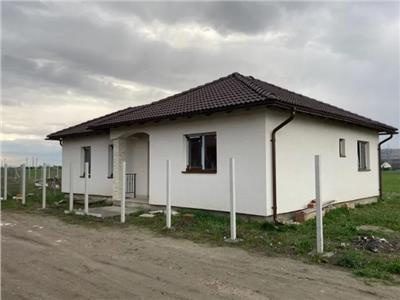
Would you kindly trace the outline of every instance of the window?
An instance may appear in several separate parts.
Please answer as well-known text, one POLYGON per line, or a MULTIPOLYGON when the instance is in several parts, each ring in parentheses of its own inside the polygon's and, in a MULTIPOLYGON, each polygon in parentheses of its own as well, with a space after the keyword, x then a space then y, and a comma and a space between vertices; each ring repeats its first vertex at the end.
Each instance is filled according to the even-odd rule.
POLYGON ((108 146, 108 178, 113 178, 113 146, 112 144, 108 146))
POLYGON ((358 155, 358 167, 359 171, 364 171, 369 170, 369 143, 364 141, 358 141, 357 145, 358 147, 357 151, 358 155))
POLYGON ((339 140, 339 153, 340 157, 346 157, 345 150, 345 139, 341 138, 339 140))
POLYGON ((81 150, 81 177, 85 177, 85 164, 87 161, 89 172, 88 177, 90 177, 91 173, 91 147, 82 147, 81 150))
POLYGON ((216 133, 208 133, 206 134, 202 134, 186 135, 187 142, 188 152, 187 156, 188 158, 187 164, 186 173, 216 173, 217 166, 216 143, 216 133))

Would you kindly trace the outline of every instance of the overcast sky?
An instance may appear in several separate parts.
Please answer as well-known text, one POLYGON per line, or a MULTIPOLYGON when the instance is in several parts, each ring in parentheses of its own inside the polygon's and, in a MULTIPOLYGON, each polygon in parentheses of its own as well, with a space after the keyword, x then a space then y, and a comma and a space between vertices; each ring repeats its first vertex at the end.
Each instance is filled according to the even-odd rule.
MULTIPOLYGON (((2 155, 11 163, 22 163, 26 157, 38 156, 40 161, 61 162, 61 148, 57 142, 43 140, 49 133, 125 107, 147 103, 212 80, 236 71, 324 101, 400 128, 399 93, 399 2, 373 3, 148 3, 108 3, 2 2, 2 131, 0 137, 2 144, 2 155)), ((399 147, 399 138, 388 144, 392 147, 399 147)))

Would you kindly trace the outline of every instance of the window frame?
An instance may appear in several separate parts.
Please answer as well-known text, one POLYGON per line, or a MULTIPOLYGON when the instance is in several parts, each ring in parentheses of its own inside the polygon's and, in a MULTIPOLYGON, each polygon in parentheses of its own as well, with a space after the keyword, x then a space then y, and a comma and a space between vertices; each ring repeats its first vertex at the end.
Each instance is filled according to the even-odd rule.
POLYGON ((357 149, 358 167, 358 171, 370 171, 370 157, 369 142, 367 141, 358 140, 357 143, 357 149), (363 153, 363 157, 362 155, 363 153))
POLYGON ((343 138, 339 138, 339 157, 344 158, 346 157, 346 140, 343 138))
POLYGON ((189 173, 206 174, 217 174, 217 136, 216 132, 206 132, 204 133, 188 134, 184 135, 186 144, 186 169, 181 173, 186 173, 191 174, 189 173), (199 137, 201 141, 201 159, 200 157, 201 163, 201 167, 190 167, 191 154, 190 147, 190 142, 189 144, 190 139, 194 139, 199 137), (206 160, 207 155, 206 154, 206 136, 215 136, 215 163, 216 167, 212 169, 213 168, 206 168, 207 163, 206 160))
POLYGON ((92 177, 91 176, 91 159, 92 155, 91 150, 91 146, 84 146, 82 147, 81 148, 81 169, 80 176, 81 178, 85 178, 85 151, 88 150, 89 150, 89 162, 88 160, 89 165, 88 167, 89 171, 88 178, 92 177))
POLYGON ((107 152, 108 158, 108 171, 107 178, 112 179, 113 177, 114 159, 114 146, 113 144, 109 144, 108 147, 108 154, 107 152))

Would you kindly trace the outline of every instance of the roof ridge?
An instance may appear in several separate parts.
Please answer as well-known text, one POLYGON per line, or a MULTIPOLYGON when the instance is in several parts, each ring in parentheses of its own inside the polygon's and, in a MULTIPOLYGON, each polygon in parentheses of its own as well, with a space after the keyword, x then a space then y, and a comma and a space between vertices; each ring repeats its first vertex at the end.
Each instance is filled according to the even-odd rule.
POLYGON ((212 81, 197 86, 183 91, 179 93, 168 96, 162 99, 151 102, 149 105, 155 104, 166 101, 170 100, 172 98, 187 94, 187 93, 195 91, 199 89, 220 81, 224 80, 230 77, 233 77, 236 72, 233 73, 226 76, 221 77, 212 81))
POLYGON ((255 83, 251 82, 248 81, 248 77, 249 78, 255 79, 251 76, 245 76, 237 72, 236 72, 232 74, 231 75, 240 82, 247 86, 249 88, 262 96, 266 97, 267 98, 276 98, 276 96, 275 94, 271 92, 267 92, 261 87, 255 83))

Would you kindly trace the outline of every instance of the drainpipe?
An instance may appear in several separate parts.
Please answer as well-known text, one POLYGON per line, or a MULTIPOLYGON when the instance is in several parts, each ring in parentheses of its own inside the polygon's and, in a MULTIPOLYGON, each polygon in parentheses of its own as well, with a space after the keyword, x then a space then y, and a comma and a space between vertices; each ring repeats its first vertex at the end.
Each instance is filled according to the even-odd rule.
POLYGON ((378 163, 379 181, 379 196, 381 199, 382 195, 382 177, 381 162, 380 164, 381 158, 381 145, 386 142, 393 138, 393 134, 390 134, 390 136, 382 141, 378 143, 378 163))
POLYGON ((272 130, 271 138, 272 146, 272 177, 273 207, 273 219, 276 224, 277 222, 277 192, 276 165, 276 133, 282 128, 294 119, 295 115, 295 109, 293 109, 291 113, 291 116, 276 127, 272 130))

